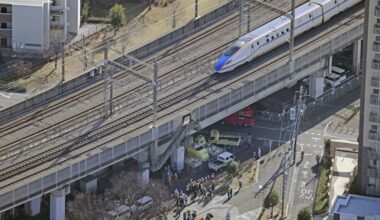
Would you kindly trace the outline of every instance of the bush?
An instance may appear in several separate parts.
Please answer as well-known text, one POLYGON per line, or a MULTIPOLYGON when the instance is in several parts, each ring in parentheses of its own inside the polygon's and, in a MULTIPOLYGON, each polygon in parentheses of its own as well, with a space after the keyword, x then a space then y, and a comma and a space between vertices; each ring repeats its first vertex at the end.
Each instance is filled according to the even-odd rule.
POLYGON ((265 208, 268 209, 272 207, 277 205, 279 201, 279 196, 277 192, 275 191, 271 191, 269 195, 265 198, 264 205, 265 208))
POLYGON ((237 173, 239 167, 239 163, 235 161, 231 161, 227 166, 227 172, 232 175, 233 175, 237 173))
POLYGON ((300 210, 297 217, 297 220, 310 220, 312 219, 312 215, 310 209, 308 208, 304 208, 300 210))
POLYGON ((202 158, 201 154, 200 153, 200 152, 193 148, 191 147, 186 148, 187 150, 187 156, 193 158, 195 158, 201 160, 202 158))
POLYGON ((330 149, 331 143, 331 139, 325 139, 325 154, 326 156, 330 156, 330 149))

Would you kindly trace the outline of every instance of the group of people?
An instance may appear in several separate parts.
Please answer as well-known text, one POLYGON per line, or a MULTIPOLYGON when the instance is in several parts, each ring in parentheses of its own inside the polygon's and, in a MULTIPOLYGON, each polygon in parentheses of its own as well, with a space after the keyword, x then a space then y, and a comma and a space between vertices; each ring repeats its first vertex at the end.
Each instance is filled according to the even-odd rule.
POLYGON ((201 178, 198 180, 193 181, 192 178, 189 182, 186 187, 186 190, 189 195, 191 195, 192 199, 193 200, 200 196, 202 200, 206 198, 210 200, 212 199, 212 194, 215 189, 215 182, 214 177, 210 177, 208 176, 204 178, 201 178))
POLYGON ((197 215, 197 212, 193 210, 193 211, 188 210, 184 212, 183 213, 183 220, 210 220, 214 217, 211 213, 207 213, 205 217, 206 218, 200 217, 202 216, 197 215))

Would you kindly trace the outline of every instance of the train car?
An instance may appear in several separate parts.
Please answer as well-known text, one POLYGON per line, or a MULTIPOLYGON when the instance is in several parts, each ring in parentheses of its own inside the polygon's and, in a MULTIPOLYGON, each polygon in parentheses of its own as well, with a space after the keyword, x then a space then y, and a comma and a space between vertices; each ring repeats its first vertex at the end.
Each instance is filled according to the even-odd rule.
MULTIPOLYGON (((275 48, 287 42, 290 35, 290 23, 289 14, 286 16, 281 16, 241 37, 223 53, 221 55, 217 60, 214 67, 215 72, 219 73, 228 72, 245 63, 251 61, 255 58, 274 49, 275 48)), ((360 0, 315 0, 298 6, 295 10, 295 36, 298 36, 330 19, 337 14, 362 1, 360 0)))

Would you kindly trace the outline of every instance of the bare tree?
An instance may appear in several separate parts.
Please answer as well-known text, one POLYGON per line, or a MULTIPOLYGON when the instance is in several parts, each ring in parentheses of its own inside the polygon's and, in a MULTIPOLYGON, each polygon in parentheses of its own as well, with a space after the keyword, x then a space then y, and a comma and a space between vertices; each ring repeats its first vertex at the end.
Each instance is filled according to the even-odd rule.
POLYGON ((116 203, 103 195, 91 194, 77 193, 74 200, 67 203, 67 213, 68 219, 83 220, 103 219, 109 210, 113 209, 116 203))

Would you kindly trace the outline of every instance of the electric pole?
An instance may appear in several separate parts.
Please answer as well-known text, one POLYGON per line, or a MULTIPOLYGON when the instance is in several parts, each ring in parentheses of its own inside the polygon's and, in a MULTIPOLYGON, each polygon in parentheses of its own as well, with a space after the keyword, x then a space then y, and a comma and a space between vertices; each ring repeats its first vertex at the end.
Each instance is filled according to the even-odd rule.
POLYGON ((292 137, 294 137, 293 148, 294 149, 293 154, 293 166, 296 162, 297 144, 297 140, 299 131, 299 127, 301 119, 301 117, 303 114, 304 109, 303 109, 305 101, 306 101, 306 90, 301 86, 299 91, 296 92, 296 96, 295 99, 297 104, 296 105, 296 119, 293 131, 293 133, 292 137))
POLYGON ((66 43, 62 42, 62 62, 61 67, 62 65, 62 71, 61 82, 64 82, 65 80, 65 44, 66 43))
POLYGON ((294 38, 295 26, 295 0, 291 0, 291 19, 290 37, 289 60, 289 78, 291 79, 293 78, 294 68, 294 44, 295 36, 294 38))

